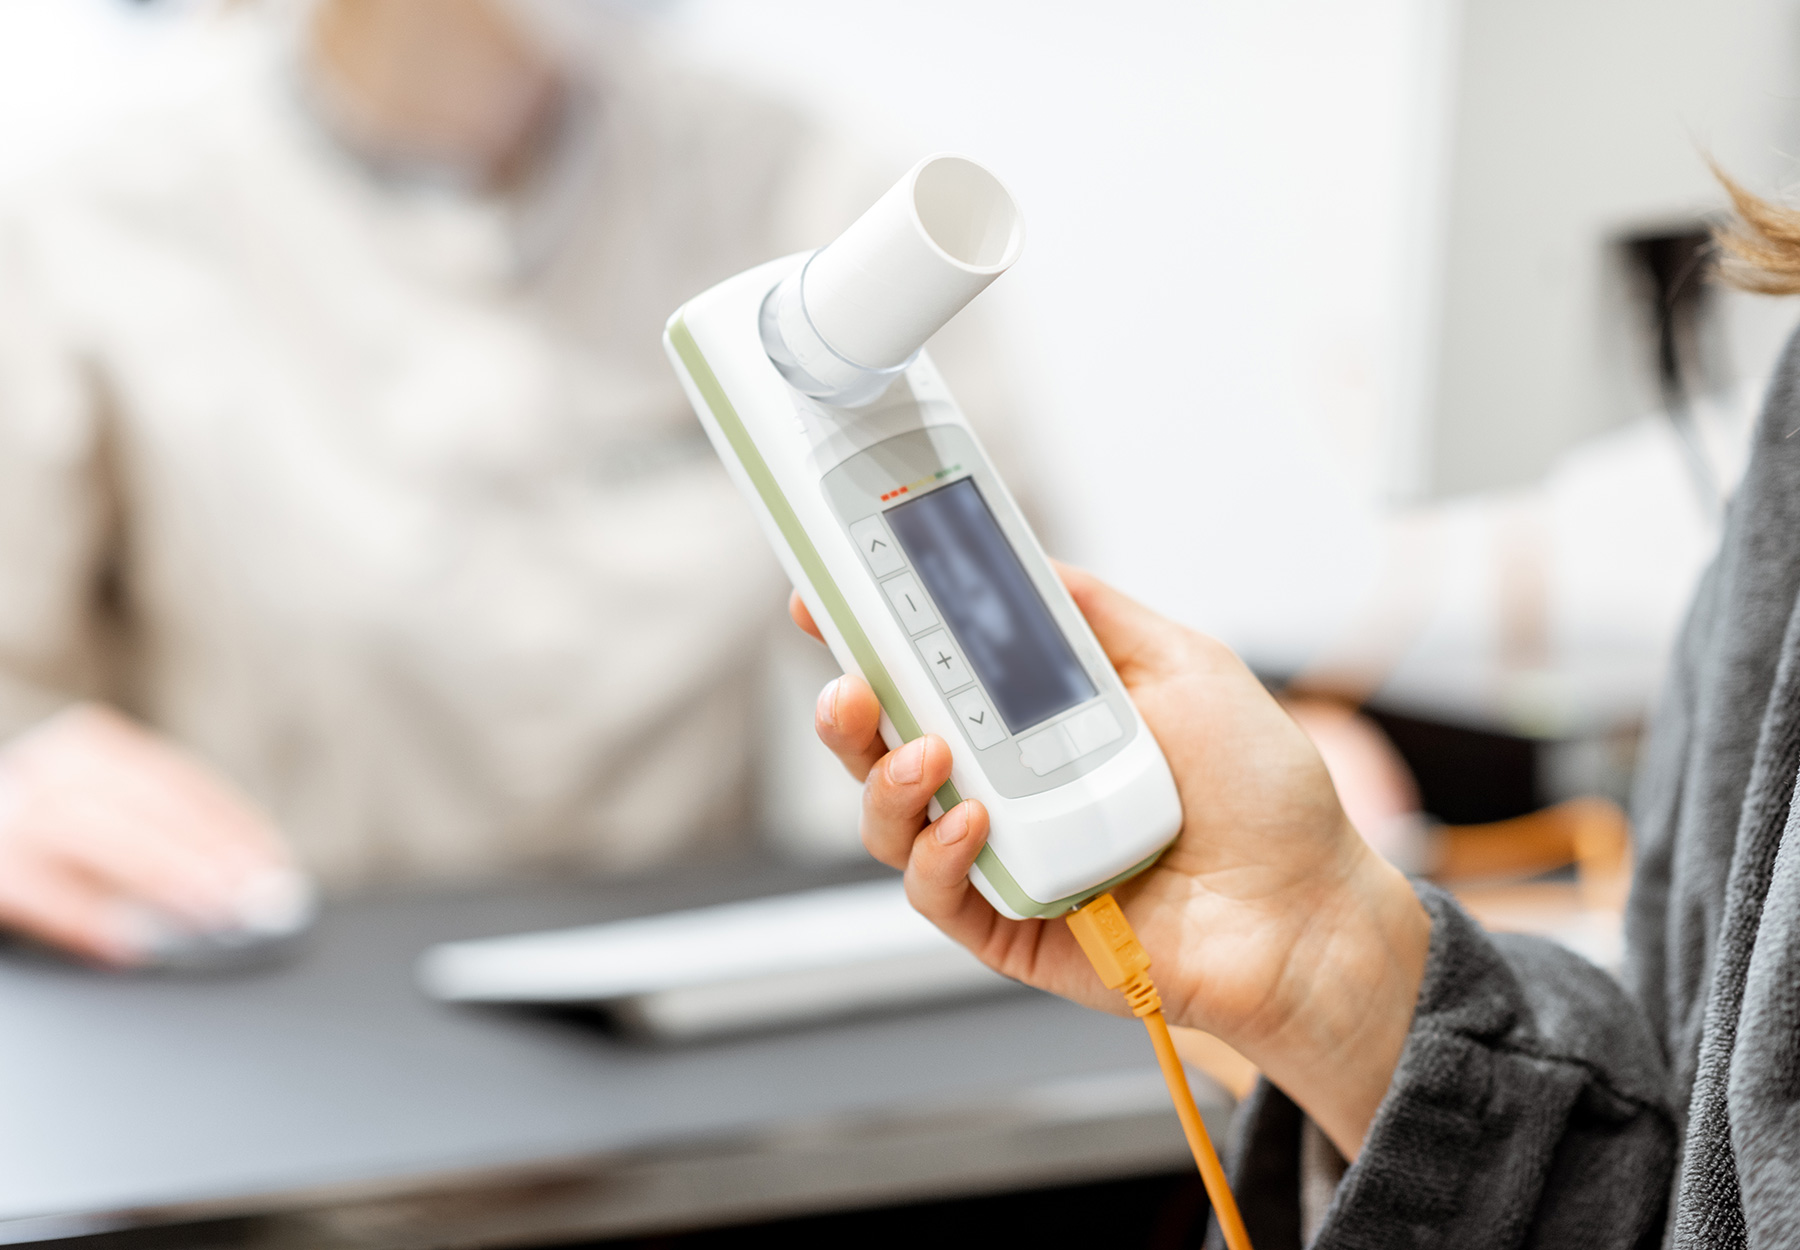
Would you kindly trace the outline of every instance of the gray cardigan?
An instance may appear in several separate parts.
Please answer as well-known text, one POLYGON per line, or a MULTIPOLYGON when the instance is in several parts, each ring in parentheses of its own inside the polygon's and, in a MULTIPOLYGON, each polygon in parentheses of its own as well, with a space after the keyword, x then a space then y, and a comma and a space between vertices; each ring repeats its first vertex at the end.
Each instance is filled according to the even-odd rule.
MULTIPOLYGON (((1440 891, 1419 887, 1433 922, 1431 950, 1407 1045, 1361 1155, 1331 1195, 1315 1247, 1583 1247, 1800 1247, 1800 809, 1794 802, 1800 751, 1800 335, 1787 348, 1758 426, 1751 464, 1731 508, 1720 552, 1699 586, 1641 763, 1633 811, 1639 858, 1628 912, 1625 990, 1587 963, 1539 939, 1486 934, 1440 891)), ((1235 1162, 1237 1188, 1257 1250, 1298 1250, 1303 1114, 1279 1091, 1264 1085, 1241 1117, 1235 1162)))

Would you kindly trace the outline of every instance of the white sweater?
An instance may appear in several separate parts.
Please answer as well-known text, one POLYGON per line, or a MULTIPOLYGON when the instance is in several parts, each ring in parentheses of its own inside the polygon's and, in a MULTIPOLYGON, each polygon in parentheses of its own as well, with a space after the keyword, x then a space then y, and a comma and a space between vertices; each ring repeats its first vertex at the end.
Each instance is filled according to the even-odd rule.
POLYGON ((599 65, 539 183, 505 203, 424 187, 373 172, 335 144, 309 111, 280 41, 248 17, 204 32, 203 80, 125 121, 0 202, 0 739, 81 695, 109 699, 197 750, 272 812, 307 866, 330 884, 645 865, 744 827, 756 680, 766 632, 781 619, 784 589, 773 560, 711 454, 659 348, 661 324, 680 301, 745 266, 830 239, 881 186, 782 111, 628 48, 599 65))

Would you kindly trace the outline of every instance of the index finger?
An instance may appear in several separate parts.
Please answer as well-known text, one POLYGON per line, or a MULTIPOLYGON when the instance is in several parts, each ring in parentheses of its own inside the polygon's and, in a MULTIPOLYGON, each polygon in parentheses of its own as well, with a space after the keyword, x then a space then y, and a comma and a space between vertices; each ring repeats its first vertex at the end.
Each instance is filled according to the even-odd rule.
POLYGON ((809 610, 797 591, 791 591, 788 606, 789 616, 802 631, 823 642, 822 634, 812 617, 809 610))

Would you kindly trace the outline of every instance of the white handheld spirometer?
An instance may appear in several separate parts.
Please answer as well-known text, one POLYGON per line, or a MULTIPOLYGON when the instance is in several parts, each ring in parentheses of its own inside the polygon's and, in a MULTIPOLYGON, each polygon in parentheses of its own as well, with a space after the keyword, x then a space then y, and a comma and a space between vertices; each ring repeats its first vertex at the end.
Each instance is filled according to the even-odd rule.
POLYGON ((1023 222, 1011 195, 985 167, 957 155, 936 155, 922 160, 829 247, 755 267, 691 299, 668 321, 664 344, 703 425, 843 669, 866 678, 882 704, 881 734, 890 749, 930 731, 951 744, 954 771, 933 802, 932 817, 967 797, 984 802, 992 830, 970 878, 994 907, 1015 918, 1056 916, 1152 864, 1180 827, 1181 808, 1167 762, 927 355, 924 342, 1019 256, 1023 222))

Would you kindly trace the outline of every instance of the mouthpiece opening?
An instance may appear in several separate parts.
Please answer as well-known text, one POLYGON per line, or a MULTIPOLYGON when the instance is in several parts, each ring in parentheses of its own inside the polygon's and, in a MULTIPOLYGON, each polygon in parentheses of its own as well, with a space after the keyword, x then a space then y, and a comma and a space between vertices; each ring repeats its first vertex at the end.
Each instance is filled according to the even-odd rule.
POLYGON ((917 169, 913 190, 914 209, 924 234, 949 260, 968 269, 998 275, 1015 261, 1023 247, 1023 221, 1015 201, 995 176, 976 163, 960 156, 942 156, 928 159, 917 169))

